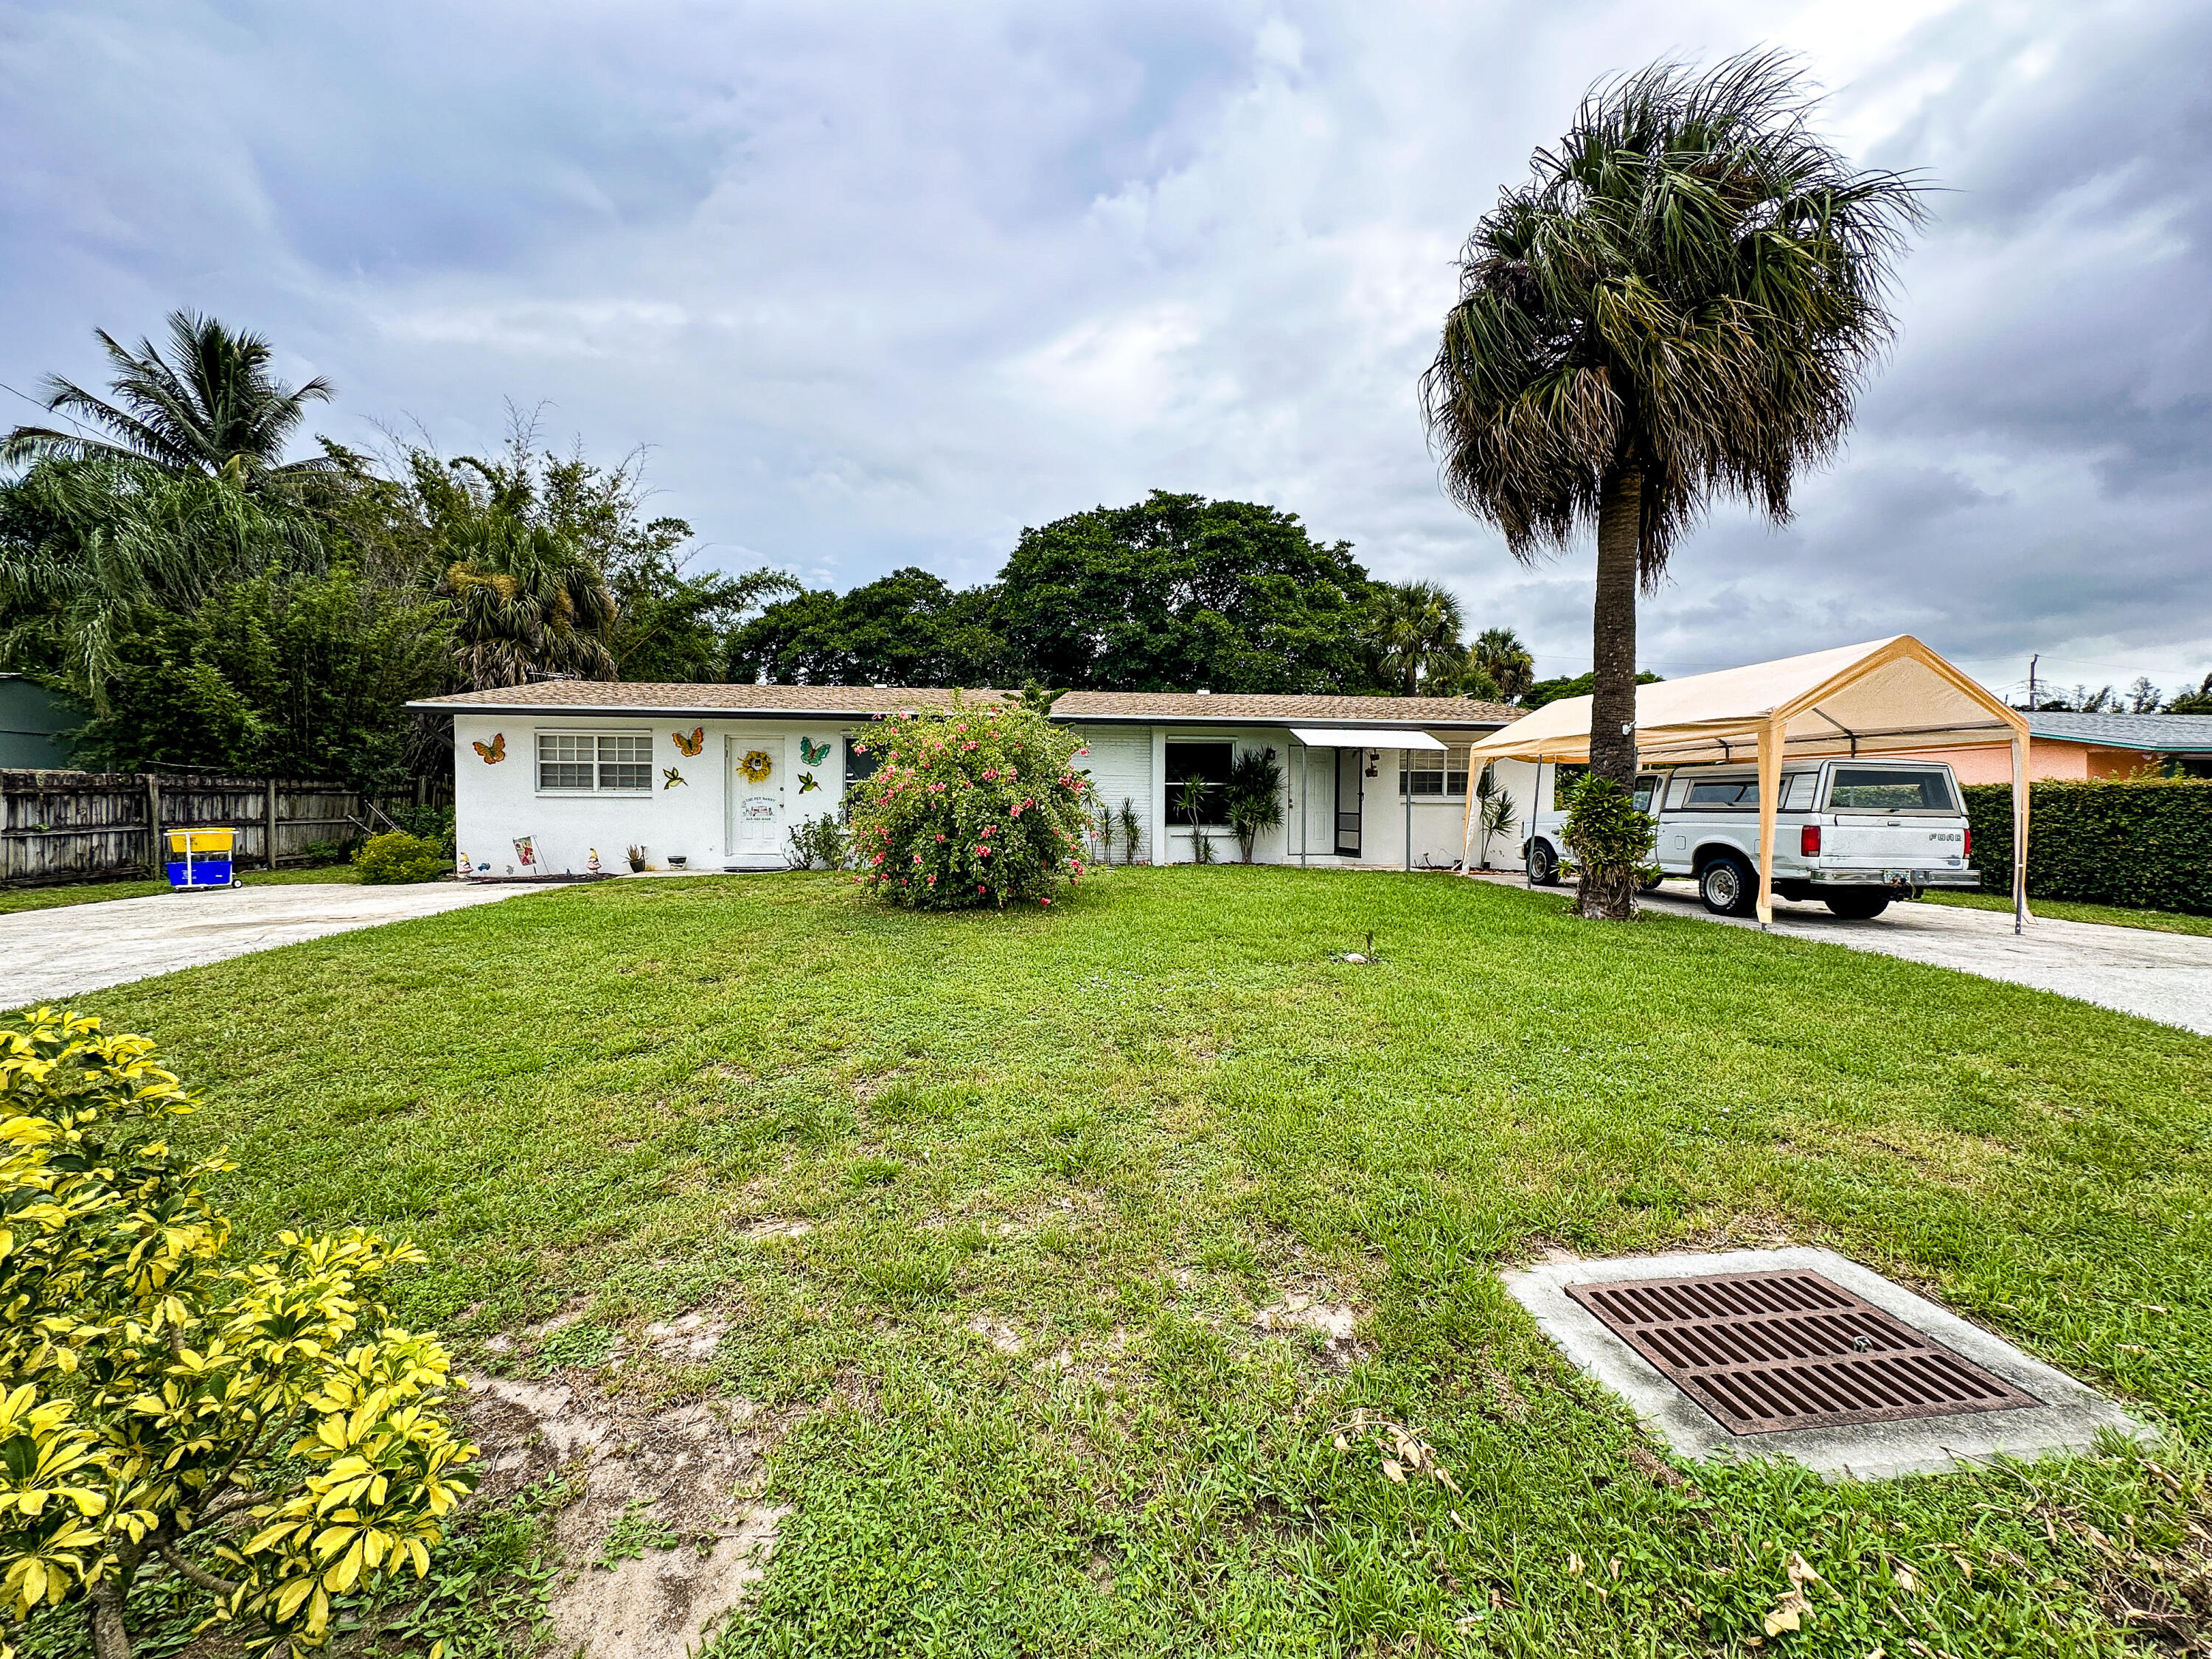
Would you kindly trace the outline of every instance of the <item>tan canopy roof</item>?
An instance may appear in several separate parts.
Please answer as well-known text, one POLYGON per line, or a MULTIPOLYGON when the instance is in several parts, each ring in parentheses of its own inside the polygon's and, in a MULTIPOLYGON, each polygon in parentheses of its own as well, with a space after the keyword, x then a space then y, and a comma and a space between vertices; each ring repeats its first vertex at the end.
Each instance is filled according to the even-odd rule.
MULTIPOLYGON (((1751 759, 1763 733, 1781 724, 1784 751, 1790 756, 1869 753, 2006 740, 2027 734, 2026 720, 1910 635, 1638 687, 1636 740, 1640 758, 1654 763, 1751 759)), ((1474 757, 1580 762, 1587 758, 1591 699, 1586 696, 1549 703, 1472 746, 1474 757)))
MULTIPOLYGON (((1635 740, 1640 762, 1655 764, 1756 759, 1759 771, 1759 920, 1771 921, 1775 805, 1780 765, 1791 757, 1870 754, 2002 740, 2011 743, 2014 759, 2014 891, 2016 929, 2027 918, 2025 884, 2028 802, 2025 771, 2030 726, 2025 714, 2012 709, 1910 635, 1638 687, 1635 740)), ((1471 758, 1581 763, 1588 759, 1591 698, 1581 697, 1548 704, 1471 746, 1471 758)))

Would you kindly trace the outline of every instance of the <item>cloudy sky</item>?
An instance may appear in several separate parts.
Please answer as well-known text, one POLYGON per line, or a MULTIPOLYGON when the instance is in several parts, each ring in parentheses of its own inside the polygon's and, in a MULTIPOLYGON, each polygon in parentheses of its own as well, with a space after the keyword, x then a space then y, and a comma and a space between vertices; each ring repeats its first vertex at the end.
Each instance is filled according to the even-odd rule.
POLYGON ((1387 576, 1449 581, 1477 623, 1516 626, 1548 674, 1587 668, 1589 550, 1530 571, 1440 496, 1415 397, 1467 231, 1598 77, 1662 55, 1702 61, 1754 44, 1795 51, 1828 93, 1824 126, 1863 163, 1920 170, 1942 186, 1935 223, 1904 269, 1900 344, 1865 399, 1847 456, 1802 489, 1796 524, 1776 532, 1726 505, 1685 546, 1644 623, 1644 665, 1671 675, 1911 629, 2000 686, 2021 680, 2032 651, 2054 682, 2194 681, 2212 668, 2212 9, 2199 0, 1990 3, 1253 4, 1222 0, 1062 4, 230 4, 0 0, 0 399, 18 412, 44 372, 99 377, 94 326, 135 338, 185 305, 270 334, 288 375, 328 374, 342 392, 317 425, 351 443, 416 426, 450 453, 496 442, 512 399, 601 456, 647 445, 659 507, 694 521, 709 563, 777 566, 839 587, 912 562, 963 583, 991 576, 1023 526, 1160 487, 1279 504, 1387 576))

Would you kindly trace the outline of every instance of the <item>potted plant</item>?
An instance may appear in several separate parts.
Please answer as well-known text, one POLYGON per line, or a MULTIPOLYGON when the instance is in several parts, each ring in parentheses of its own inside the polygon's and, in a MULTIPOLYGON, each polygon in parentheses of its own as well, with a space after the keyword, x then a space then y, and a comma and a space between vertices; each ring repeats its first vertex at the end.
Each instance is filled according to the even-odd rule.
POLYGON ((644 872, 646 866, 646 848, 641 845, 633 844, 627 847, 626 853, 629 868, 634 873, 644 872))

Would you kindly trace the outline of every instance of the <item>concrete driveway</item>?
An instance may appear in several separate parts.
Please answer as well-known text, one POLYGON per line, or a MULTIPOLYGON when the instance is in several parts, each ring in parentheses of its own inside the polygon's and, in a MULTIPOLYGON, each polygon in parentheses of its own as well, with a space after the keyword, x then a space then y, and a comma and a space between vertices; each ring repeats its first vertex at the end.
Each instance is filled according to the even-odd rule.
POLYGON ((363 887, 344 884, 283 884, 160 895, 0 915, 0 1006, 18 1007, 63 999, 150 976, 307 939, 506 899, 535 889, 517 885, 465 886, 453 881, 363 887))
MULTIPOLYGON (((1840 920, 1819 902, 1795 903, 1777 898, 1773 932, 1924 963, 2042 989, 2206 1035, 2212 1035, 2212 938, 2045 918, 2032 918, 2024 934, 2014 936, 2010 913, 1930 903, 1893 903, 1879 917, 1865 921, 1840 920)), ((1642 899, 1654 913, 1686 915, 1729 927, 1757 927, 1755 920, 1718 917, 1707 911, 1687 882, 1675 881, 1642 899)), ((1525 887, 1523 877, 1486 877, 1525 887)), ((1572 889, 1564 886, 1543 890, 1570 896, 1572 889)))

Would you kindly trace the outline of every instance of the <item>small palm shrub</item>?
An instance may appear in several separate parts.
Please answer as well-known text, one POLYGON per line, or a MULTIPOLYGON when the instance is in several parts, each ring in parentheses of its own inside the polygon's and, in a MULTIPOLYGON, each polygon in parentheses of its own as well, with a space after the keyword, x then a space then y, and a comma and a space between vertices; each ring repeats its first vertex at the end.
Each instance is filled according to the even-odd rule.
POLYGON ((892 903, 938 911, 1030 901, 1048 906, 1060 880, 1076 881, 1082 875, 1085 838, 1091 827, 1090 784, 1073 766, 1081 750, 1076 735, 1020 704, 975 709, 957 702, 946 714, 896 716, 854 745, 857 752, 879 757, 878 769, 850 791, 850 842, 860 883, 892 903))
POLYGON ((1226 792, 1228 817, 1245 864, 1252 862, 1256 837, 1261 831, 1279 827, 1283 821, 1282 790, 1283 773, 1272 749, 1241 752, 1232 759, 1226 792))
POLYGON ((473 1478, 475 1451, 448 1423, 449 1358, 435 1338, 393 1325, 377 1291, 391 1268, 425 1259, 415 1248, 356 1229, 321 1237, 281 1231, 264 1255, 245 1255, 204 1188, 229 1162, 190 1156, 171 1141, 175 1121, 198 1103, 141 1036, 103 1036, 97 1019, 41 1009, 0 1030, 0 1618, 85 1620, 96 1659, 131 1659, 130 1592, 140 1575, 169 1574, 201 1599, 210 1624, 252 1651, 297 1659, 330 1640, 334 1599, 422 1579, 473 1478))
POLYGON ((448 855, 437 842, 402 832, 392 832, 370 838, 355 855, 354 862, 364 884, 422 883, 438 879, 452 867, 448 855))
POLYGON ((1635 915, 1637 890, 1650 871, 1650 855, 1657 840, 1655 821, 1637 807, 1630 792, 1616 781, 1588 775, 1572 787, 1562 835, 1571 851, 1577 880, 1577 910, 1583 916, 1596 919, 1625 917, 1635 915))

